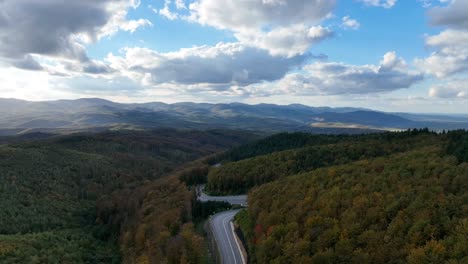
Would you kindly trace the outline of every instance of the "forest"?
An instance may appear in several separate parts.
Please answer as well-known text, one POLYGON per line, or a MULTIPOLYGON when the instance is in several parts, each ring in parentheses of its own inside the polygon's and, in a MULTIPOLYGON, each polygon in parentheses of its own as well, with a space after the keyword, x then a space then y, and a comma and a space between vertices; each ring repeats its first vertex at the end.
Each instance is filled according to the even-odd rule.
POLYGON ((231 194, 244 193, 251 188, 284 177, 322 167, 348 163, 352 161, 381 156, 413 149, 419 146, 423 146, 429 142, 436 142, 440 141, 436 134, 424 129, 420 131, 410 131, 399 133, 387 133, 356 136, 306 135, 299 133, 278 135, 228 151, 222 158, 224 163, 221 167, 210 170, 207 177, 207 190, 215 194, 231 194), (252 156, 252 157, 236 161, 240 150, 244 150, 245 157, 252 156), (289 143, 300 147, 281 151, 277 151, 285 148, 289 143), (264 155, 258 154, 269 153, 264 155))
POLYGON ((246 239, 250 263, 467 263, 468 257, 468 131, 435 133, 425 129, 400 132, 354 135, 317 135, 302 133, 282 133, 258 140, 258 134, 226 130, 200 131, 162 130, 151 131, 120 131, 47 137, 33 140, 6 140, 0 148, 0 263, 210 263, 211 259, 202 224, 210 214, 231 208, 229 204, 216 202, 200 203, 196 199, 192 185, 206 183, 211 193, 249 193, 249 206, 235 217, 246 239))
MULTIPOLYGON (((224 130, 199 131, 155 130, 157 131, 130 131, 106 132, 95 134, 78 134, 48 137, 44 139, 28 141, 12 139, 0 146, 0 228, 0 263, 121 263, 122 259, 130 263, 141 256, 122 249, 140 250, 141 245, 129 246, 131 239, 120 233, 120 229, 130 225, 123 221, 117 226, 109 220, 111 212, 102 209, 106 203, 126 205, 115 200, 123 194, 130 195, 123 198, 126 202, 133 202, 131 198, 140 199, 140 194, 145 192, 147 201, 159 201, 162 196, 168 204, 152 204, 157 210, 168 207, 172 209, 167 211, 170 222, 181 226, 168 228, 173 235, 180 234, 188 239, 195 239, 189 218, 192 195, 181 181, 174 177, 162 178, 185 164, 195 160, 224 150, 255 138, 252 134, 224 130), (151 193, 141 191, 143 187, 151 193)), ((133 216, 138 210, 125 211, 126 218, 139 218, 133 216)), ((185 257, 190 258, 192 253, 187 253, 185 257)))
MULTIPOLYGON (((426 131, 410 131, 393 136, 408 144, 399 149, 392 146, 392 141, 380 141, 381 146, 391 151, 368 155, 362 155, 356 160, 351 159, 342 163, 328 163, 318 167, 310 167, 298 173, 286 171, 279 179, 251 188, 249 194, 249 207, 235 217, 248 241, 250 263, 468 263, 468 167, 466 156, 468 145, 468 132, 459 131, 437 134, 426 131)), ((355 149, 349 148, 352 154, 355 149)))

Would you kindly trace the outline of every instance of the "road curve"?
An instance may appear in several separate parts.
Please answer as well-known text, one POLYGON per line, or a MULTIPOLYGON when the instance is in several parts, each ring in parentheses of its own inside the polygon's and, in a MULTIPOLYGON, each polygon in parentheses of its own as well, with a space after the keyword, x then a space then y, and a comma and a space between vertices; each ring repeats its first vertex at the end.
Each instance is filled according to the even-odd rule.
POLYGON ((219 213, 210 218, 210 226, 220 254, 221 259, 221 263, 226 264, 245 264, 242 254, 237 241, 234 236, 233 230, 231 227, 231 223, 234 217, 240 210, 231 210, 225 212, 219 213))
POLYGON ((227 196, 210 196, 206 194, 203 192, 204 188, 203 184, 202 186, 197 186, 197 192, 198 200, 203 202, 210 201, 222 201, 230 203, 232 205, 237 205, 246 206, 247 204, 247 195, 227 196))

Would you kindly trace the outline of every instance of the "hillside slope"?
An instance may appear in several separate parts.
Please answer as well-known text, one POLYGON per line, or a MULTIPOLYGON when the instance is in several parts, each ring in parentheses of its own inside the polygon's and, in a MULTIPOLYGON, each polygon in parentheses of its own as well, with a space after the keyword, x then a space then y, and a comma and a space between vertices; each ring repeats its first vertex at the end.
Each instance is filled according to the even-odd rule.
POLYGON ((280 179, 254 188, 249 194, 249 208, 236 217, 247 239, 252 263, 464 263, 468 261, 468 151, 468 132, 457 131, 452 133, 417 139, 422 133, 416 133, 413 137, 418 144, 409 146, 402 152, 374 158, 364 157, 357 161, 335 166, 326 166, 295 175, 291 174, 280 179))
MULTIPOLYGON (((303 137, 299 134, 285 134, 264 139, 259 142, 239 147, 226 153, 226 157, 238 157, 239 150, 245 150, 245 154, 250 153, 248 149, 265 150, 263 151, 282 149, 285 142, 301 142, 303 146, 291 149, 258 156, 233 162, 229 162, 218 168, 211 169, 207 177, 207 189, 213 193, 229 194, 244 193, 253 187, 281 178, 322 167, 348 163, 354 161, 363 159, 389 155, 395 153, 407 151, 430 143, 435 144, 441 140, 436 135, 425 130, 419 132, 410 131, 401 133, 389 133, 353 136, 308 136, 303 137)), ((260 150, 252 154, 262 153, 260 150)))
MULTIPOLYGON (((84 134, 54 137, 43 140, 10 144, 0 146, 0 231, 0 263, 120 263, 120 253, 115 240, 120 236, 119 232, 97 222, 96 202, 115 191, 136 189, 144 184, 160 178, 185 163, 247 141, 251 139, 252 135, 229 131, 193 131, 160 130, 145 132, 108 132, 100 134, 84 134)), ((174 196, 185 188, 182 184, 172 183, 177 187, 174 196)))

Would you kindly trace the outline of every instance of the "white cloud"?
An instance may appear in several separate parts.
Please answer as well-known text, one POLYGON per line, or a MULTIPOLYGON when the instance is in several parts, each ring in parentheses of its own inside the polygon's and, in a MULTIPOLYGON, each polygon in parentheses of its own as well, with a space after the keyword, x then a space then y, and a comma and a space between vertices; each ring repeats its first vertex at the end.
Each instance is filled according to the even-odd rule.
MULTIPOLYGON (((411 71, 405 61, 392 52, 386 53, 380 63, 368 65, 353 65, 335 62, 316 62, 304 66, 308 51, 312 45, 333 35, 332 29, 319 24, 329 17, 335 6, 335 1, 311 0, 192 0, 190 5, 181 0, 165 1, 163 9, 155 11, 170 19, 183 18, 188 12, 190 21, 232 32, 239 43, 221 43, 215 46, 201 46, 165 53, 143 48, 127 48, 117 55, 109 55, 104 62, 87 58, 86 48, 89 44, 122 30, 132 32, 142 27, 151 25, 150 21, 143 19, 131 20, 127 18, 128 11, 139 6, 141 2, 133 0, 88 0, 65 2, 61 0, 0 0, 0 61, 19 68, 36 71, 23 71, 11 68, 7 70, 0 68, 0 94, 23 98, 41 97, 45 99, 83 95, 96 95, 109 98, 109 94, 129 96, 151 95, 184 96, 200 95, 199 98, 234 97, 239 98, 277 95, 281 97, 286 95, 339 96, 376 94, 408 88, 424 78, 420 73, 411 71), (26 21, 13 21, 10 16, 31 18, 26 21), (43 17, 51 17, 46 22, 43 17)), ((442 77, 464 72, 468 69, 467 48, 468 36, 462 14, 455 15, 453 19, 446 13, 456 1, 447 7, 430 12, 433 24, 452 27, 437 35, 427 37, 425 44, 435 50, 431 56, 417 62, 425 72, 442 77)), ((431 94, 435 97, 466 97, 465 82, 454 82, 448 89, 442 85, 433 87, 431 94)), ((396 1, 362 0, 369 5, 389 8, 395 5, 396 1)), ((351 29, 358 29, 360 25, 358 21, 348 16, 342 18, 342 26, 351 29)))
POLYGON ((361 2, 362 2, 367 5, 372 6, 388 8, 391 8, 396 4, 397 0, 357 0, 361 2))
POLYGON ((422 5, 424 8, 428 8, 432 6, 432 1, 430 0, 418 0, 422 5))
POLYGON ((356 30, 360 28, 360 23, 356 20, 349 17, 351 16, 346 16, 342 18, 342 27, 346 29, 351 29, 356 30))
POLYGON ((388 52, 384 56, 379 65, 364 65, 360 66, 334 62, 318 62, 304 66, 302 71, 288 74, 281 80, 273 84, 267 83, 259 85, 253 85, 246 88, 250 93, 266 96, 278 94, 291 95, 332 95, 355 94, 365 94, 383 92, 387 92, 410 87, 423 79, 422 74, 410 71, 406 63, 403 59, 397 57, 395 52, 388 52))
MULTIPOLYGON (((106 66, 115 70, 107 75, 99 75, 95 77, 83 77, 77 76, 68 79, 66 91, 77 91, 76 87, 89 87, 84 91, 111 91, 113 86, 119 93, 134 91, 148 91, 170 93, 176 95, 181 93, 198 94, 204 97, 209 96, 250 97, 268 97, 276 95, 301 96, 312 96, 358 94, 368 94, 391 91, 408 88, 424 78, 420 73, 410 71, 405 61, 397 56, 395 52, 387 52, 378 65, 352 65, 334 62, 317 62, 301 67, 307 57, 299 56, 289 58, 281 56, 272 56, 266 51, 236 43, 220 43, 212 47, 205 46, 183 49, 175 52, 161 53, 145 48, 127 48, 123 50, 121 57, 110 54, 106 59, 106 66), (118 86, 113 85, 112 80, 117 80, 118 86)), ((107 70, 100 68, 101 64, 96 61, 96 71, 107 70)))
POLYGON ((175 4, 177 9, 187 9, 187 7, 184 1, 185 0, 175 0, 175 4))
POLYGON ((430 88, 429 94, 431 97, 442 98, 462 98, 467 99, 468 97, 468 79, 456 79, 458 80, 453 80, 443 84, 439 84, 434 86, 430 88))
POLYGON ((190 15, 187 19, 193 22, 214 27, 218 29, 231 31, 244 44, 258 47, 267 50, 274 55, 292 56, 306 52, 311 45, 331 35, 330 29, 318 26, 319 23, 326 18, 331 13, 335 6, 335 0, 324 1, 320 0, 247 0, 243 1, 231 0, 197 0, 189 5, 190 15), (291 50, 286 50, 288 45, 291 50))
POLYGON ((132 0, 109 0, 93 1, 89 0, 77 1, 47 0, 1 0, 0 5, 0 59, 18 67, 37 69, 39 64, 32 55, 72 60, 83 62, 89 61, 85 46, 103 37, 111 35, 120 30, 133 31, 142 26, 151 24, 146 20, 126 20, 128 8, 137 8, 140 1, 132 0))
POLYGON ((149 20, 145 19, 140 19, 136 20, 130 20, 122 22, 118 25, 121 30, 133 33, 138 29, 142 27, 149 26, 153 26, 153 25, 149 20))
POLYGON ((59 80, 46 72, 40 71, 27 71, 11 67, 0 67, 0 83, 3 83, 0 87, 0 97, 7 98, 14 98, 32 100, 48 100, 51 98, 57 99, 66 94, 55 89, 55 88, 59 80))
POLYGON ((44 71, 27 71, 12 67, 0 67, 0 83, 3 83, 0 87, 0 98, 15 98, 35 101, 42 100, 51 100, 68 98, 73 99, 84 97, 97 97, 106 98, 112 100, 124 101, 124 99, 136 101, 140 99, 145 88, 138 83, 126 77, 117 74, 111 78, 105 78, 98 75, 79 75, 67 77, 60 76, 56 76, 44 71))
POLYGON ((274 56, 280 56, 293 57, 304 53, 309 49, 310 45, 321 41, 333 35, 332 31, 330 29, 320 26, 307 27, 302 24, 298 24, 288 27, 280 27, 268 32, 254 30, 250 31, 245 31, 235 34, 235 35, 240 42, 250 46, 257 47, 269 51, 270 54, 274 56))
POLYGON ((437 35, 426 37, 426 45, 436 50, 430 55, 430 56, 424 59, 417 59, 416 64, 427 73, 434 75, 439 78, 444 78, 459 73, 468 71, 468 44, 468 31, 454 30, 449 29, 449 30, 444 31, 437 35))
POLYGON ((98 38, 100 38, 114 34, 120 30, 127 31, 132 33, 141 27, 148 26, 152 26, 152 24, 149 20, 141 18, 137 20, 128 20, 127 17, 128 11, 130 8, 137 9, 140 5, 140 0, 116 0, 112 1, 108 0, 103 0, 109 2, 106 7, 107 12, 110 14, 110 18, 105 26, 99 30, 98 38))
POLYGON ((383 58, 380 62, 380 66, 379 71, 384 71, 382 72, 397 70, 403 72, 407 70, 407 65, 403 58, 398 58, 396 52, 392 51, 385 54, 384 54, 383 58))
POLYGON ((113 69, 117 69, 121 74, 148 85, 175 84, 190 86, 202 85, 206 89, 222 90, 234 86, 243 86, 264 81, 273 81, 281 78, 292 69, 302 64, 306 57, 298 56, 288 58, 276 56, 272 56, 265 51, 243 45, 239 43, 220 43, 212 47, 205 46, 182 49, 176 52, 162 53, 144 48, 128 48, 124 50, 124 56, 109 55, 106 60, 113 69))
POLYGON ((226 29, 237 32, 254 28, 259 29, 266 27, 288 26, 288 25, 301 23, 310 24, 317 24, 327 16, 333 9, 335 5, 335 1, 310 0, 291 0, 287 1, 261 0, 247 0, 243 1, 231 0, 199 0, 192 3, 189 7, 192 13, 192 19, 202 24, 213 26, 220 29, 226 29))
POLYGON ((159 10, 153 9, 154 12, 158 13, 162 16, 170 20, 174 20, 178 18, 179 17, 177 13, 173 13, 170 9, 169 6, 171 3, 171 1, 169 0, 165 0, 164 6, 163 8, 159 10))
POLYGON ((461 0, 452 0, 447 6, 441 7, 433 7, 428 13, 432 24, 449 28, 436 35, 426 37, 426 45, 434 50, 427 58, 416 60, 416 64, 427 73, 442 79, 466 72, 468 72, 468 44, 468 19, 468 2, 461 0))

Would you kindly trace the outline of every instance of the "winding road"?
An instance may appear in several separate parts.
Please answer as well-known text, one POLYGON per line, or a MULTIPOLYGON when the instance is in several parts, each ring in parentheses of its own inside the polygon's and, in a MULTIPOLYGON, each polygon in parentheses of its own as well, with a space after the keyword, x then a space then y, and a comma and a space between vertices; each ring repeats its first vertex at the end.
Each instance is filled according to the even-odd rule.
POLYGON ((210 196, 206 194, 203 192, 204 188, 202 185, 197 187, 198 200, 203 201, 201 202, 212 201, 222 201, 230 203, 232 205, 237 205, 246 206, 247 204, 247 195, 227 196, 210 196))
POLYGON ((220 213, 215 215, 211 218, 209 223, 221 257, 221 263, 226 264, 246 264, 241 251, 239 243, 236 239, 234 233, 232 222, 234 216, 241 210, 232 210, 220 213))
MULTIPOLYGON (((241 246, 235 236, 234 229, 232 223, 234 216, 241 210, 239 209, 218 213, 211 217, 209 221, 209 224, 221 258, 221 263, 226 264, 246 264, 246 260, 242 253, 241 246)), ((229 196, 209 196, 203 192, 205 186, 201 185, 196 188, 198 199, 203 202, 210 201, 222 201, 230 203, 232 205, 236 205, 247 206, 247 195, 229 196)))

